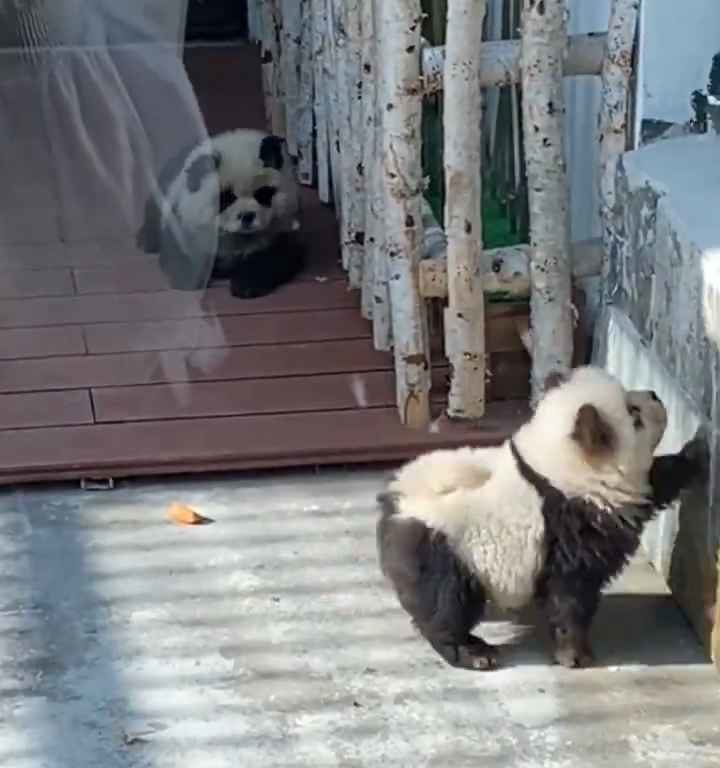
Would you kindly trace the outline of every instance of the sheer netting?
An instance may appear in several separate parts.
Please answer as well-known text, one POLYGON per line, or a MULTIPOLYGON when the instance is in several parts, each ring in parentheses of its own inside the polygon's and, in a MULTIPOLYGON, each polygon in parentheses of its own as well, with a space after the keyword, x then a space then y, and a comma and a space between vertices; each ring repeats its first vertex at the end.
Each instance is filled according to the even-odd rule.
MULTIPOLYGON (((40 251, 45 265, 49 248, 65 255, 72 263, 101 258, 128 265, 144 255, 136 241, 149 195, 157 196, 157 173, 179 152, 207 135, 199 105, 182 60, 185 4, 183 0, 135 0, 129 4, 112 0, 0 0, 0 164, 3 182, 0 188, 0 265, 27 267, 40 251)), ((186 233, 168 220, 162 246, 169 279, 178 288, 204 288, 209 279, 216 242, 214 226, 186 233)))

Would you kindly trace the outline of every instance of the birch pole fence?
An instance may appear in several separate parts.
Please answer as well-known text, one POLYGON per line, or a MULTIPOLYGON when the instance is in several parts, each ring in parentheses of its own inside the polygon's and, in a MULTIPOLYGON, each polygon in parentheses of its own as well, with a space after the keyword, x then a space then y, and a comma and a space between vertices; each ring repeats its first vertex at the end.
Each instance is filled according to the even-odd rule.
POLYGON ((286 133, 285 80, 283 73, 283 54, 282 45, 283 23, 281 0, 265 0, 263 7, 263 41, 262 62, 266 110, 266 114, 271 130, 276 134, 284 137, 286 133))
POLYGON ((314 66, 313 57, 314 35, 312 7, 312 0, 297 0, 300 4, 300 47, 299 70, 299 89, 296 102, 296 133, 298 156, 298 179, 301 184, 310 186, 313 181, 313 121, 314 99, 314 66))
POLYGON ((374 181, 377 149, 377 128, 376 67, 377 57, 373 0, 366 0, 361 4, 360 23, 361 46, 360 55, 360 71, 361 83, 360 97, 361 113, 360 118, 362 155, 359 168, 359 175, 364 191, 364 215, 363 242, 364 256, 361 299, 362 314, 367 319, 374 321, 374 302, 375 268, 377 260, 378 229, 380 225, 380 210, 375 195, 374 181))
MULTIPOLYGON (((326 51, 327 9, 326 0, 311 0, 310 11, 312 15, 312 33, 313 109, 315 132, 315 159, 318 193, 321 203, 331 203, 330 141, 330 128, 328 120, 328 103, 327 88, 323 87, 325 83, 326 51)), ((304 93, 305 99, 310 94, 304 93)))
POLYGON ((301 10, 301 0, 274 0, 279 4, 281 20, 279 26, 281 33, 281 59, 282 79, 284 90, 284 103, 286 119, 285 134, 289 153, 294 157, 298 157, 298 140, 297 135, 300 92, 300 68, 302 25, 301 10))
POLYGON ((615 202, 615 177, 618 161, 627 146, 627 129, 630 83, 633 61, 633 48, 637 26, 640 0, 614 0, 611 9, 607 41, 601 76, 601 104, 599 118, 599 154, 600 216, 605 257, 602 270, 603 286, 607 284, 615 202))
POLYGON ((316 184, 321 201, 334 204, 341 231, 341 256, 351 287, 360 289, 362 314, 372 321, 375 348, 394 350, 399 415, 403 423, 419 428, 429 424, 430 359, 426 299, 446 299, 445 340, 452 373, 447 412, 450 417, 476 419, 485 413, 485 297, 499 294, 530 298, 532 331, 525 339, 532 354, 532 400, 540 397, 548 373, 571 366, 574 311, 571 301, 572 279, 598 274, 605 268, 614 200, 614 177, 617 160, 625 148, 629 88, 638 0, 613 0, 608 34, 567 35, 566 4, 563 0, 523 0, 521 40, 481 41, 486 0, 448 0, 446 46, 433 47, 421 40, 421 0, 252 0, 252 29, 261 42, 263 86, 269 128, 286 139, 297 160, 300 184, 316 184), (521 84, 530 209, 530 244, 482 251, 481 178, 482 88, 521 84), (563 76, 601 75, 600 145, 602 238, 579 243, 569 243, 568 195, 563 142, 563 76), (444 89, 446 231, 439 226, 423 196, 421 111, 423 96, 444 89))
POLYGON ((372 317, 373 321, 373 338, 376 349, 383 350, 391 349, 393 344, 393 335, 389 280, 388 254, 386 237, 387 231, 387 221, 384 215, 385 209, 385 188, 383 174, 383 138, 385 109, 383 99, 383 80, 385 73, 382 64, 384 56, 389 52, 388 46, 383 44, 383 29, 381 13, 381 7, 384 0, 372 0, 373 10, 373 25, 375 42, 372 50, 374 57, 373 93, 368 92, 366 97, 374 102, 374 107, 369 103, 367 108, 374 114, 373 160, 368 166, 369 174, 367 182, 371 197, 371 206, 369 214, 373 222, 374 252, 373 301, 372 317))
POLYGON ((564 128, 563 65, 567 47, 567 8, 565 0, 523 0, 521 61, 523 101, 523 127, 528 183, 530 223, 530 257, 532 364, 531 386, 533 403, 537 402, 544 390, 545 382, 552 372, 567 372, 572 365, 573 347, 573 316, 569 230, 569 194, 565 167, 564 128))
POLYGON ((485 312, 481 268, 482 239, 481 150, 482 96, 480 81, 480 45, 486 8, 485 0, 451 0, 448 5, 445 75, 444 143, 446 191, 445 217, 447 236, 447 269, 448 305, 445 311, 445 344, 451 370, 447 412, 450 418, 476 419, 482 417, 485 411, 485 312))
POLYGON ((344 0, 344 17, 343 24, 345 36, 344 62, 345 68, 345 85, 347 101, 342 148, 343 178, 347 180, 345 187, 345 200, 346 214, 344 223, 343 246, 347 253, 346 261, 350 288, 361 288, 363 281, 363 270, 365 215, 365 190, 363 174, 363 156, 364 144, 357 132, 363 117, 361 60, 362 53, 360 5, 364 0, 344 0))
POLYGON ((402 423, 415 428, 426 426, 430 423, 430 356, 426 305, 418 290, 418 268, 423 240, 422 219, 423 176, 421 159, 422 97, 420 76, 421 12, 420 0, 380 0, 378 4, 382 74, 380 85, 380 94, 383 116, 382 134, 385 240, 393 334, 397 399, 402 423))

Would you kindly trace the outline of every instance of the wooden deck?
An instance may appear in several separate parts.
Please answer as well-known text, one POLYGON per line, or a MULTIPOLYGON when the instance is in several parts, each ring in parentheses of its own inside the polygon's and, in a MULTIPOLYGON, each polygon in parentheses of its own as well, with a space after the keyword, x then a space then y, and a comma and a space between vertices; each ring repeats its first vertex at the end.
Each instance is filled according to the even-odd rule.
MULTIPOLYGON (((498 442, 524 417, 525 407, 516 401, 492 403, 481 427, 447 427, 419 433, 401 427, 397 417, 391 355, 373 350, 370 324, 360 316, 358 293, 348 291, 339 265, 335 215, 308 189, 304 199, 310 262, 301 278, 270 296, 248 302, 232 298, 225 284, 212 285, 201 294, 171 291, 153 259, 127 246, 32 244, 3 247, 0 258, 0 484, 104 476, 124 476, 347 462, 396 461, 432 446, 498 442)), ((262 126, 258 60, 254 47, 190 49, 186 60, 211 132, 234 125, 262 126), (245 81, 232 86, 244 99, 228 106, 228 71, 245 81)), ((435 370, 439 393, 443 388, 443 368, 435 370)))

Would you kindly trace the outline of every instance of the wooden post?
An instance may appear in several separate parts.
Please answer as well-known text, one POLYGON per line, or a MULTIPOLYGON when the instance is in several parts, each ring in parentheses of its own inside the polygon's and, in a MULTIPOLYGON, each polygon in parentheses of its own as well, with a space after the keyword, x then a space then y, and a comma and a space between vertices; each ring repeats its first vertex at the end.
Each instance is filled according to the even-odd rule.
POLYGON ((311 0, 313 49, 314 102, 315 142, 315 156, 317 168, 317 174, 318 194, 321 202, 328 204, 331 200, 330 158, 328 112, 327 83, 325 76, 326 64, 327 9, 326 0, 311 0))
POLYGON ((633 47, 638 18, 639 0, 612 0, 606 51, 601 78, 601 99, 599 119, 600 215, 605 256, 603 267, 603 288, 607 284, 615 202, 615 176, 618 160, 627 147, 627 125, 630 83, 633 61, 633 47))
POLYGON ((298 182, 304 185, 313 185, 313 118, 314 90, 313 31, 312 0, 299 0, 301 17, 300 56, 299 91, 296 106, 296 129, 298 160, 298 182))
POLYGON ((329 147, 331 174, 332 195, 336 214, 341 221, 342 214, 342 179, 340 153, 341 147, 341 105, 340 98, 344 82, 344 71, 338 49, 342 44, 338 29, 343 7, 343 0, 326 0, 326 18, 325 65, 321 87, 326 88, 327 98, 327 115, 329 131, 329 147))
POLYGON ((372 0, 363 0, 360 15, 361 43, 361 58, 360 62, 362 89, 362 113, 361 120, 358 124, 362 125, 362 157, 361 162, 365 193, 364 198, 364 257, 361 299, 361 307, 363 316, 368 319, 373 319, 374 311, 374 293, 377 234, 379 210, 375 201, 376 187, 376 127, 377 93, 376 70, 377 58, 373 4, 372 0))
POLYGON ((478 419, 485 414, 485 314, 480 257, 482 249, 481 158, 482 93, 480 83, 480 44, 486 7, 485 0, 451 0, 448 5, 445 75, 444 130, 444 153, 446 188, 445 216, 447 239, 448 306, 445 311, 445 344, 451 372, 447 412, 450 418, 478 419))
POLYGON ((279 58, 279 50, 277 44, 274 8, 274 0, 268 0, 261 5, 262 24, 261 59, 263 88, 266 124, 270 127, 274 126, 275 104, 274 77, 276 62, 279 58))
POLYGON ((350 271, 349 223, 351 196, 349 163, 351 153, 348 146, 350 139, 350 99, 348 78, 347 33, 346 29, 347 13, 346 0, 332 0, 332 32, 334 44, 335 96, 335 110, 332 116, 335 137, 333 151, 335 157, 334 174, 336 166, 339 184, 334 186, 337 193, 335 204, 340 226, 340 240, 342 263, 346 271, 350 271))
POLYGON ((568 187, 565 167, 564 134, 563 63, 567 46, 567 9, 565 0, 524 0, 522 31, 521 62, 523 102, 523 123, 528 183, 531 251, 530 265, 532 342, 532 400, 535 404, 543 392, 545 382, 550 373, 568 371, 572 363, 574 310, 571 297, 571 270, 569 241, 568 187))
POLYGON ((282 48, 281 53, 282 75, 286 121, 286 136, 288 151, 293 157, 297 157, 298 153, 297 134, 297 111, 300 85, 299 81, 300 59, 301 25, 301 5, 300 0, 280 0, 280 7, 282 14, 282 48))
POLYGON ((282 137, 286 137, 285 92, 282 65, 283 54, 281 45, 282 37, 282 14, 280 4, 281 0, 266 0, 263 4, 263 46, 262 59, 263 75, 266 109, 266 119, 271 131, 275 134, 282 137))
POLYGON ((364 203, 365 191, 362 165, 364 144, 356 128, 362 124, 362 98, 360 5, 363 0, 343 0, 344 10, 343 26, 344 32, 344 65, 345 79, 343 84, 344 110, 342 144, 341 153, 343 173, 344 206, 345 212, 343 219, 343 250, 347 254, 344 260, 347 266, 349 285, 353 288, 360 288, 363 280, 364 232, 365 207, 364 203))
POLYGON ((418 269, 422 245, 422 205, 423 182, 421 158, 421 129, 422 93, 420 79, 420 37, 422 14, 419 0, 378 0, 382 74, 381 83, 381 106, 383 113, 382 146, 387 261, 389 277, 398 409, 403 423, 415 428, 427 426, 430 420, 429 394, 430 388, 430 356, 425 302, 419 294, 418 269))
POLYGON ((370 170, 370 215, 373 222, 373 273, 372 299, 373 339, 375 348, 379 350, 388 350, 392 348, 392 319, 390 293, 388 278, 389 274, 386 233, 384 164, 382 159, 384 116, 383 101, 384 95, 383 82, 384 74, 383 59, 385 52, 382 41, 383 33, 381 10, 381 3, 385 0, 372 0, 374 42, 371 45, 372 67, 370 74, 374 84, 374 95, 375 103, 372 112, 374 120, 372 146, 369 150, 372 158, 368 163, 370 170))

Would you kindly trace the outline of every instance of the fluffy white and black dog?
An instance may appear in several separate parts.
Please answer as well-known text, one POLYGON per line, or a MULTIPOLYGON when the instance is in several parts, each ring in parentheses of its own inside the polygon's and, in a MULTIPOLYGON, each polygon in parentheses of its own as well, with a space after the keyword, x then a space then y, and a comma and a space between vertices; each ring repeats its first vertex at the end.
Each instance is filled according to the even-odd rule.
POLYGON ((593 659, 588 633, 604 587, 618 575, 638 548, 644 524, 707 470, 707 446, 700 433, 677 454, 653 457, 668 422, 665 407, 652 391, 626 391, 615 378, 597 367, 580 367, 555 382, 539 403, 531 419, 500 447, 434 451, 404 465, 378 499, 382 511, 376 528, 380 566, 421 634, 450 665, 471 669, 489 669, 496 665, 497 649, 471 632, 482 618, 486 602, 511 613, 535 601, 543 608, 550 627, 556 661, 568 667, 585 666, 593 659))
POLYGON ((182 151, 168 163, 159 175, 157 192, 148 201, 142 226, 138 234, 138 245, 147 253, 159 253, 161 266, 177 288, 194 289, 204 287, 210 277, 230 278, 232 295, 247 298, 265 295, 294 277, 303 268, 304 251, 300 236, 300 204, 299 189, 285 142, 278 137, 259 130, 238 129, 215 135, 182 151))

